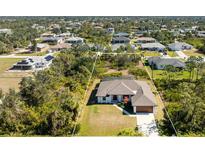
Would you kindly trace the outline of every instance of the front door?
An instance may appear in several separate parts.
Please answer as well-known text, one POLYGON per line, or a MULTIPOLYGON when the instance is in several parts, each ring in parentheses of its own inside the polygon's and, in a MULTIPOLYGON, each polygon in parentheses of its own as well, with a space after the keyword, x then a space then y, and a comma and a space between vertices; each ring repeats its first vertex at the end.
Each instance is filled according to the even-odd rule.
POLYGON ((124 95, 123 98, 124 103, 127 104, 128 104, 129 100, 129 95, 124 95))

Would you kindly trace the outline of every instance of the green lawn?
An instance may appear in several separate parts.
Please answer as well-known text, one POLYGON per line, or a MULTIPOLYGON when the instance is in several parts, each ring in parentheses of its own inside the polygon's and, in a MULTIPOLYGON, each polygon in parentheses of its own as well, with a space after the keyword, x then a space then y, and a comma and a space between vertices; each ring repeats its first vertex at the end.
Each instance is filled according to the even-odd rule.
POLYGON ((20 58, 1 58, 0 61, 0 74, 6 71, 7 70, 12 67, 12 65, 21 60, 20 58))
POLYGON ((7 70, 12 67, 13 64, 21 60, 22 59, 16 58, 1 58, 0 61, 0 89, 2 89, 4 93, 5 92, 9 92, 7 91, 11 88, 17 90, 18 90, 19 86, 19 82, 21 81, 22 77, 26 76, 30 76, 31 74, 32 73, 20 72, 4 72, 7 70))
POLYGON ((205 54, 202 53, 196 50, 187 50, 182 52, 188 56, 205 56, 205 54))
POLYGON ((142 52, 145 57, 148 56, 160 56, 160 53, 157 51, 145 51, 143 52, 142 52))
POLYGON ((15 55, 22 56, 43 56, 47 54, 47 52, 45 50, 44 52, 40 52, 28 53, 19 53, 15 55))
POLYGON ((176 52, 172 51, 168 51, 167 54, 171 57, 176 57, 177 56, 176 52))
MULTIPOLYGON (((167 77, 165 73, 167 72, 163 70, 153 70, 153 78, 155 79, 159 79, 166 78, 167 77)), ((182 71, 177 73, 176 73, 174 77, 176 79, 189 79, 189 72, 187 71, 182 71)), ((146 67, 148 70, 151 76, 152 73, 152 71, 150 67, 150 66, 146 66, 146 67)))
POLYGON ((95 105, 91 105, 85 106, 81 121, 81 129, 79 135, 82 136, 116 136, 119 132, 121 130, 125 128, 133 128, 133 130, 136 126, 136 117, 130 117, 126 115, 125 115, 118 109, 115 106, 111 105, 107 105, 93 104, 95 105))

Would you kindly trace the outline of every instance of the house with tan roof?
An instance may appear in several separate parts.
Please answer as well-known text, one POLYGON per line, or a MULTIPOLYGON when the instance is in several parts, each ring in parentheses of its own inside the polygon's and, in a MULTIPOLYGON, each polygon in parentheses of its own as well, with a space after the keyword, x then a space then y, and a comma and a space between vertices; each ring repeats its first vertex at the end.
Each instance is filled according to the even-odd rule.
POLYGON ((122 102, 126 104, 130 104, 133 108, 133 112, 148 112, 152 113, 155 112, 155 106, 156 106, 154 94, 152 92, 148 84, 144 81, 140 81, 132 79, 120 79, 116 78, 118 79, 105 80, 101 82, 98 88, 96 96, 97 96, 97 102, 100 103, 104 103, 111 104, 120 103, 122 102))

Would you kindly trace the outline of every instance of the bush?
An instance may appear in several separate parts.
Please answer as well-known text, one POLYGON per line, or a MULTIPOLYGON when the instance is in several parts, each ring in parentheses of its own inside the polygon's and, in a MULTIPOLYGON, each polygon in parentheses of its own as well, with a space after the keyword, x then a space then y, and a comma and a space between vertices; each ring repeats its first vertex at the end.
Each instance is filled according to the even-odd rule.
POLYGON ((129 73, 135 76, 136 79, 142 79, 140 78, 146 79, 150 78, 149 77, 147 73, 144 69, 136 68, 131 68, 130 70, 129 68, 129 73))
POLYGON ((122 76, 122 72, 117 72, 113 73, 105 74, 100 75, 101 78, 114 77, 118 77, 122 76))
POLYGON ((122 129, 118 134, 118 136, 143 136, 143 134, 139 132, 138 131, 136 127, 136 129, 128 128, 124 128, 126 129, 122 129))

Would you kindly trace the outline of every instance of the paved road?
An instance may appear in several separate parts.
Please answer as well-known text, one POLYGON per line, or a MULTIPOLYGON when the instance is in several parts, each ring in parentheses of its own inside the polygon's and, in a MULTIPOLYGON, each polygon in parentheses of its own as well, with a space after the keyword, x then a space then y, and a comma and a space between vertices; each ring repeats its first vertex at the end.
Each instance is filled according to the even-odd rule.
POLYGON ((143 133, 146 136, 152 137, 156 137, 159 136, 157 126, 155 121, 154 114, 152 113, 138 113, 136 114, 137 118, 137 121, 138 131, 143 133))

